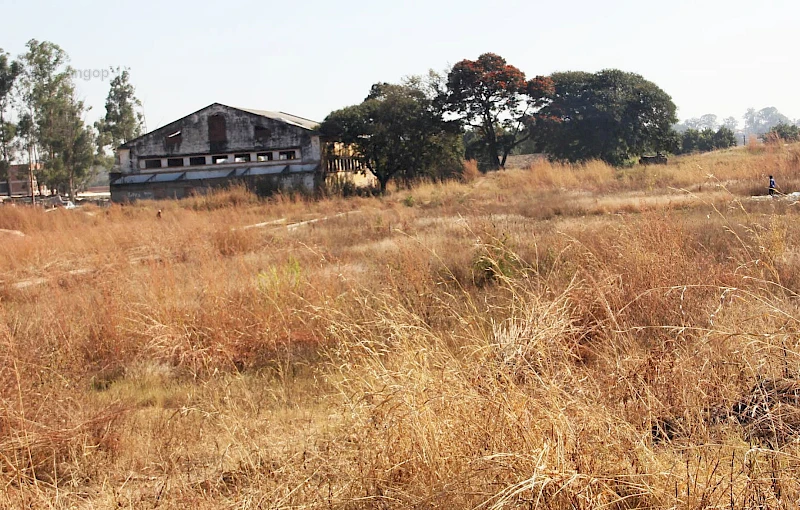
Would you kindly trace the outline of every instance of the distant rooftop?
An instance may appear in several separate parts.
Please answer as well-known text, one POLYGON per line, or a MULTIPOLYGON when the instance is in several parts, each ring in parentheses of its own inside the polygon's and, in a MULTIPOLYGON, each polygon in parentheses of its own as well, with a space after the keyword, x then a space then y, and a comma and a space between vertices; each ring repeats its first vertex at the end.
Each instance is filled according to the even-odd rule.
POLYGON ((247 108, 239 107, 231 107, 233 108, 255 114, 261 116, 291 124, 310 130, 316 130, 319 126, 319 122, 297 116, 283 112, 270 111, 247 108))

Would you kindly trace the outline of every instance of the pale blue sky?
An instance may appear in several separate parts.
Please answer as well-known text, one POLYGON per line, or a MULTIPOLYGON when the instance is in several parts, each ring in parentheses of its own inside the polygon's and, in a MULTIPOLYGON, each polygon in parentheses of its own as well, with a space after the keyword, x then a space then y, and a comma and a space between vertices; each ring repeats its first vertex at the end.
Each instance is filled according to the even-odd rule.
MULTIPOLYGON (((145 0, 120 4, 104 1, 0 0, 0 47, 14 55, 21 54, 28 39, 50 40, 67 51, 76 70, 101 70, 113 66, 127 67, 144 107, 149 131, 212 103, 282 111, 321 121, 330 111, 362 101, 375 81, 397 82, 404 76, 442 69, 464 58, 476 59, 483 52, 496 52, 530 76, 568 70, 597 71, 609 67, 639 73, 671 94, 682 119, 709 113, 740 118, 748 107, 774 106, 791 119, 800 117, 797 28, 800 23, 800 3, 796 0, 677 0, 653 2, 627 0, 503 1, 407 1, 399 4, 356 0, 288 2, 237 0, 215 3, 145 0)), ((92 108, 87 120, 102 116, 109 81, 96 78, 77 81, 79 93, 92 108)))

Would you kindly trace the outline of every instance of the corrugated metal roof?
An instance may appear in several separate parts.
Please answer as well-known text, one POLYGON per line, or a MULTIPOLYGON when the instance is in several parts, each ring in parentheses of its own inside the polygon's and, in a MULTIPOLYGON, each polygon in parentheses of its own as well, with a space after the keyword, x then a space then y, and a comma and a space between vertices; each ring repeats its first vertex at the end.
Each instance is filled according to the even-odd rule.
POLYGON ((225 178, 233 175, 235 172, 235 170, 228 169, 211 170, 187 171, 184 178, 185 180, 206 179, 225 178))
POLYGON ((165 182, 199 180, 267 175, 286 173, 305 173, 318 171, 321 166, 317 164, 291 165, 279 165, 253 166, 234 169, 228 168, 209 170, 162 172, 128 175, 116 179, 110 182, 111 186, 129 185, 149 183, 161 183, 165 182))
POLYGON ((168 172, 162 173, 154 174, 153 178, 146 182, 169 182, 178 180, 182 178, 185 174, 185 172, 168 172))
POLYGON ((282 166, 276 166, 256 167, 252 167, 247 175, 253 175, 251 176, 259 175, 280 174, 287 168, 287 164, 282 166))
POLYGON ((234 108, 261 116, 276 120, 310 130, 316 130, 319 126, 319 122, 314 121, 293 115, 283 112, 270 111, 238 107, 232 107, 234 108))
POLYGON ((154 174, 138 174, 132 175, 124 176, 114 181, 112 184, 118 185, 125 184, 141 184, 146 182, 153 177, 154 174))

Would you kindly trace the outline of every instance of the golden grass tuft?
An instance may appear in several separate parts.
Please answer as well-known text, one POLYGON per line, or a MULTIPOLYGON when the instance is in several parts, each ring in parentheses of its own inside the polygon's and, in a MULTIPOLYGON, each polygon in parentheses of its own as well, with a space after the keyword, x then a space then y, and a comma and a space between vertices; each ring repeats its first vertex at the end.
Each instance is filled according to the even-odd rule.
POLYGON ((592 161, 580 164, 567 164, 548 161, 541 159, 531 164, 529 170, 531 177, 531 184, 538 187, 561 189, 565 188, 602 189, 607 187, 614 181, 616 173, 614 168, 600 161, 592 161))
POLYGON ((462 180, 468 183, 472 182, 480 176, 480 172, 478 168, 478 162, 475 160, 464 160, 461 175, 462 180))
POLYGON ((180 205, 196 210, 213 210, 232 207, 239 207, 258 204, 260 199, 253 191, 248 189, 245 185, 237 184, 211 191, 207 193, 198 195, 182 201, 180 205))
POLYGON ((232 229, 224 227, 212 234, 212 242, 217 251, 224 256, 231 256, 245 254, 256 250, 260 244, 260 240, 257 229, 232 229))

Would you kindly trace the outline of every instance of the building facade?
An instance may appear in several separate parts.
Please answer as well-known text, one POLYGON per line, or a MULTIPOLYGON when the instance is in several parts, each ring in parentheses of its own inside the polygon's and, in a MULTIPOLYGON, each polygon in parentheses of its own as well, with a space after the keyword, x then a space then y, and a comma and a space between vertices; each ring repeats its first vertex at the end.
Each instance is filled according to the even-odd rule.
POLYGON ((110 176, 111 201, 120 202, 143 199, 181 198, 238 182, 242 182, 263 195, 279 189, 301 189, 313 192, 325 178, 322 146, 316 122, 284 113, 232 107, 215 103, 207 107, 120 146, 117 150, 114 172, 110 176))
MULTIPOLYGON (((34 194, 39 195, 38 184, 35 176, 30 176, 31 168, 29 164, 15 164, 9 165, 7 175, 7 180, 0 182, 0 195, 16 197, 31 196, 31 180, 33 185, 34 194)), ((37 170, 41 168, 41 164, 36 164, 33 170, 37 170)))

